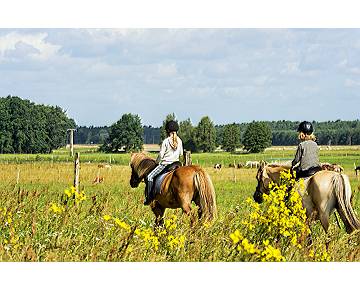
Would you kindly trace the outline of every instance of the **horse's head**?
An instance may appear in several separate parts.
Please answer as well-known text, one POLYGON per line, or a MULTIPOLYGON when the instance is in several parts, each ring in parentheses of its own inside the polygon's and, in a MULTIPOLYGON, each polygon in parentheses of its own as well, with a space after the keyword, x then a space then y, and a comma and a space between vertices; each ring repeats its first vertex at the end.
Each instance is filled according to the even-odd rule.
POLYGON ((156 165, 155 160, 147 156, 143 153, 132 153, 131 155, 130 166, 132 170, 131 175, 130 181, 130 185, 133 189, 134 188, 138 187, 140 183, 144 178, 155 166, 156 165))
POLYGON ((257 172, 256 178, 258 182, 256 189, 253 195, 254 200, 258 203, 262 203, 263 199, 263 195, 264 193, 268 194, 269 192, 269 185, 271 181, 272 181, 267 172, 267 167, 266 162, 262 161, 261 160, 260 166, 257 172))

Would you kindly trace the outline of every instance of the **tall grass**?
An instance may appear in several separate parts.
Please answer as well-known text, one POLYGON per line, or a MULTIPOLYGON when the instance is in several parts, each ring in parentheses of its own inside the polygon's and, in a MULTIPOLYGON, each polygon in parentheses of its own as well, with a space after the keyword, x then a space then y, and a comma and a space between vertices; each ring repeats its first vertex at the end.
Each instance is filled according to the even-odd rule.
MULTIPOLYGON (((251 198, 256 186, 256 169, 242 169, 226 168, 229 163, 273 158, 278 152, 274 150, 261 155, 217 153, 211 154, 192 154, 193 162, 202 165, 210 175, 216 189, 219 218, 211 224, 196 224, 191 228, 189 218, 183 215, 180 209, 172 210, 168 208, 165 218, 167 222, 165 228, 157 231, 153 228, 154 217, 149 207, 142 204, 144 188, 144 183, 140 184, 139 188, 133 189, 129 186, 130 172, 128 154, 110 155, 113 159, 111 169, 98 168, 98 163, 108 162, 110 154, 81 152, 80 189, 85 192, 86 199, 76 204, 66 201, 64 190, 71 188, 73 177, 73 163, 65 161, 66 154, 54 154, 61 162, 53 160, 40 161, 52 155, 14 155, 0 156, 0 261, 238 261, 239 257, 234 254, 230 234, 243 226, 242 222, 251 213, 245 199, 251 198), (212 168, 213 163, 225 163, 225 167, 220 172, 212 168), (105 179, 101 184, 93 184, 93 180, 98 174, 105 179), (25 160, 34 158, 39 160, 25 160)), ((351 235, 346 234, 343 227, 339 229, 333 215, 329 234, 326 236, 318 222, 313 227, 313 238, 315 242, 324 245, 329 242, 328 251, 332 261, 360 261, 359 245, 360 241, 358 232, 351 235)), ((340 160, 350 178, 355 193, 353 202, 355 210, 359 213, 360 203, 358 188, 359 182, 351 167, 358 152, 344 149, 330 154, 321 154, 322 161, 340 160)), ((305 257, 294 255, 286 259, 292 261, 305 261, 305 257)), ((290 150, 282 158, 290 158, 294 152, 290 150)))

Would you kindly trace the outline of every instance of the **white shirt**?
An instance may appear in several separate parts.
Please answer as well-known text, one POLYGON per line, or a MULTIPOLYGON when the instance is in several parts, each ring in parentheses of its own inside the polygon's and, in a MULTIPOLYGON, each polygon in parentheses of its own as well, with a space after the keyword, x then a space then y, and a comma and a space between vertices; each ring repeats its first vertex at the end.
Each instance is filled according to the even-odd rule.
POLYGON ((174 162, 179 160, 180 155, 183 155, 183 149, 182 140, 177 136, 178 145, 175 151, 170 144, 170 138, 172 137, 167 137, 162 143, 160 151, 158 158, 159 164, 164 165, 170 164, 174 162))

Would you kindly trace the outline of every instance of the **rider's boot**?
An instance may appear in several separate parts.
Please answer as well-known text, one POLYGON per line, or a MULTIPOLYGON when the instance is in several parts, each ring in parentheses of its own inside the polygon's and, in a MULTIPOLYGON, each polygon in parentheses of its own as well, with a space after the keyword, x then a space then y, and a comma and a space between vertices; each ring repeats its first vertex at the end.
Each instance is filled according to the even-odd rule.
POLYGON ((148 181, 146 185, 145 192, 145 196, 144 205, 149 205, 151 202, 153 198, 152 193, 152 186, 153 182, 152 181, 148 181))

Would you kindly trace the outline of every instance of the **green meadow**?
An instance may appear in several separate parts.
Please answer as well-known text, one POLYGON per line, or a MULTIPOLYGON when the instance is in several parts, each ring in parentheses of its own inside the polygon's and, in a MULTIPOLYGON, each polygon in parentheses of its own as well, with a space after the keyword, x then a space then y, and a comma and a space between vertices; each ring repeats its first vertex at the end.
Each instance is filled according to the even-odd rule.
MULTIPOLYGON (((130 154, 105 154, 97 152, 97 147, 76 147, 75 151, 80 153, 80 193, 76 195, 71 190, 73 179, 73 160, 65 148, 55 151, 51 154, 0 154, 0 261, 252 261, 234 249, 230 236, 234 231, 242 229, 244 220, 252 213, 246 199, 251 198, 256 186, 256 168, 233 168, 228 165, 264 160, 270 162, 283 162, 291 160, 295 153, 295 147, 273 147, 260 154, 247 154, 240 152, 233 154, 223 152, 209 153, 192 153, 192 162, 201 166, 210 174, 216 191, 218 211, 218 218, 210 224, 203 224, 199 222, 192 226, 188 217, 183 215, 180 209, 166 211, 164 230, 154 229, 154 217, 149 207, 143 205, 144 182, 136 190, 130 187, 129 182, 131 171, 129 166, 130 154), (216 163, 222 163, 222 170, 216 170, 212 167, 216 163), (103 177, 102 183, 94 183, 95 177, 103 177), (111 165, 107 169, 98 165, 105 163, 111 165)), ((347 235, 340 220, 340 228, 333 214, 329 234, 326 235, 317 221, 312 227, 314 245, 319 249, 326 244, 330 261, 360 261, 359 232, 347 235)), ((359 180, 354 171, 354 163, 360 166, 360 151, 358 146, 346 147, 322 147, 320 153, 321 162, 337 163, 343 167, 350 180, 354 196, 353 205, 356 212, 360 216, 359 180)), ((301 251, 293 251, 285 255, 286 261, 315 261, 301 251)), ((157 153, 148 153, 155 158, 157 153)))

